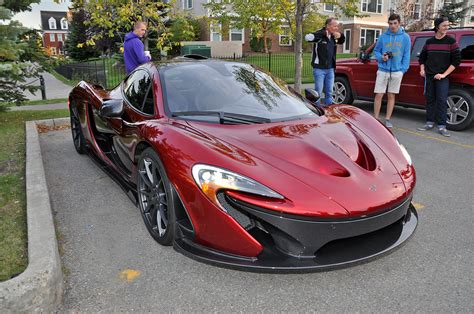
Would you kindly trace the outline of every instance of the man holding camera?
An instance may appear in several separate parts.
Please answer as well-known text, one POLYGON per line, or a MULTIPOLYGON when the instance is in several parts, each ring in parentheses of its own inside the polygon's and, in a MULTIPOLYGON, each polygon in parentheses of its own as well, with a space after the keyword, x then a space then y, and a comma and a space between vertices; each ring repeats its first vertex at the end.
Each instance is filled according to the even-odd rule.
POLYGON ((374 53, 378 62, 378 68, 376 82, 374 92, 376 94, 374 104, 374 117, 379 120, 382 98, 387 91, 387 107, 385 125, 389 128, 394 127, 390 120, 394 108, 395 100, 395 95, 399 93, 401 83, 404 73, 408 70, 410 63, 410 48, 411 44, 409 35, 400 27, 400 16, 397 14, 391 14, 388 20, 389 28, 385 33, 380 36, 374 49, 374 53))

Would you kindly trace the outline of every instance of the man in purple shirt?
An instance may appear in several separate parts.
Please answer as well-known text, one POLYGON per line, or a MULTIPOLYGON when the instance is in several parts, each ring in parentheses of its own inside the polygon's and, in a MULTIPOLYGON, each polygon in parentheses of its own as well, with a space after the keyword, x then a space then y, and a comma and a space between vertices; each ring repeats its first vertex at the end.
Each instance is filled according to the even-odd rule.
POLYGON ((144 46, 141 39, 144 35, 146 31, 147 27, 146 23, 141 21, 137 21, 134 25, 134 31, 130 32, 125 35, 124 50, 124 57, 126 73, 128 74, 140 65, 147 62, 151 60, 151 56, 146 54, 145 55, 144 46))

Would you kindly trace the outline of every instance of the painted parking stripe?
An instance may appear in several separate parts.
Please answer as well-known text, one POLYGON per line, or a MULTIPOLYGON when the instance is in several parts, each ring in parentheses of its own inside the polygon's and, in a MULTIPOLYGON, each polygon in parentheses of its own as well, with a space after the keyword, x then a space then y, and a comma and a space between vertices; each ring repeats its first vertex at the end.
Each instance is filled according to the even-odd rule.
POLYGON ((425 205, 424 205, 420 203, 413 202, 413 205, 417 211, 418 210, 425 208, 425 205))
POLYGON ((126 282, 131 282, 140 276, 141 272, 137 270, 130 269, 126 269, 122 271, 121 270, 119 278, 120 277, 122 279, 128 281, 126 282))
POLYGON ((470 149, 474 149, 474 145, 472 145, 464 144, 453 141, 448 140, 441 138, 436 137, 427 135, 422 133, 406 129, 398 127, 393 128, 398 131, 404 132, 409 134, 440 142, 443 142, 449 144, 458 146, 464 148, 470 149))

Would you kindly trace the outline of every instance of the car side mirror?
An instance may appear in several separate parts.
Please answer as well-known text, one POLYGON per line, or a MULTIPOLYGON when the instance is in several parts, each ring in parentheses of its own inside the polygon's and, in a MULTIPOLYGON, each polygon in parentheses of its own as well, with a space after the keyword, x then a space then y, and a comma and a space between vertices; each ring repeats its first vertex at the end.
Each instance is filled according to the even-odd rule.
POLYGON ((305 98, 311 102, 314 103, 319 100, 320 96, 318 92, 311 88, 306 88, 305 91, 305 98))
POLYGON ((121 117, 124 108, 122 99, 111 99, 103 102, 99 112, 100 116, 106 118, 116 118, 121 117))
POLYGON ((370 56, 370 55, 362 51, 359 54, 359 58, 360 60, 365 62, 365 61, 369 60, 370 56))

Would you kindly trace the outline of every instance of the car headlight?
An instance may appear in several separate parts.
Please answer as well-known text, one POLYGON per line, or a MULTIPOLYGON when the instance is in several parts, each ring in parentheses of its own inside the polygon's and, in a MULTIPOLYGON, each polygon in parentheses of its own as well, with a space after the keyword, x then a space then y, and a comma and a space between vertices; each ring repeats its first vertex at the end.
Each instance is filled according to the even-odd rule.
POLYGON ((403 155, 406 159, 409 165, 412 165, 412 160, 410 155, 404 146, 398 142, 398 139, 397 142, 403 155))
POLYGON ((284 199, 283 196, 261 184, 251 179, 233 172, 213 166, 201 164, 195 164, 192 169, 193 178, 202 191, 212 200, 219 204, 217 197, 217 192, 222 189, 244 192, 272 198, 284 199))

